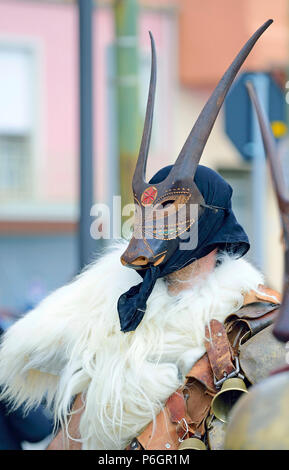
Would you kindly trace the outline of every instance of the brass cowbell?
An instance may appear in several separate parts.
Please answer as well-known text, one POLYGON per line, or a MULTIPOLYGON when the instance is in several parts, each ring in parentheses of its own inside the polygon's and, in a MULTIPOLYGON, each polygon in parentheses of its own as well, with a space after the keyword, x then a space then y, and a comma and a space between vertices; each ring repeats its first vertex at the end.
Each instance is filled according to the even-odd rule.
POLYGON ((234 377, 236 378, 229 378, 225 380, 220 391, 215 395, 212 401, 211 406, 212 411, 216 418, 225 423, 227 422, 229 413, 234 405, 243 393, 248 393, 247 388, 243 379, 234 377))
POLYGON ((194 437, 190 438, 183 440, 178 448, 178 450, 207 450, 206 446, 202 440, 198 438, 194 437))

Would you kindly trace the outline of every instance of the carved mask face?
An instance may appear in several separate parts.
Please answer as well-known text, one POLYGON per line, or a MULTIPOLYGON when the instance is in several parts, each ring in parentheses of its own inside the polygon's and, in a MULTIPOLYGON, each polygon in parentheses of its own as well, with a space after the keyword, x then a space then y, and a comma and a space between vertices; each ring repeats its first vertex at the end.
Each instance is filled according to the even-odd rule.
POLYGON ((155 184, 150 184, 146 182, 145 174, 151 134, 156 83, 156 57, 154 41, 150 32, 152 56, 151 74, 145 121, 140 150, 132 185, 134 200, 136 208, 135 213, 134 231, 128 247, 121 257, 121 261, 124 265, 136 269, 143 269, 152 265, 157 266, 165 263, 178 247, 181 236, 191 229, 203 212, 205 206, 205 202, 194 181, 194 176, 204 148, 226 95, 238 71, 258 39, 273 21, 269 20, 259 28, 244 46, 222 78, 203 109, 189 135, 175 163, 168 176, 162 181, 155 184))

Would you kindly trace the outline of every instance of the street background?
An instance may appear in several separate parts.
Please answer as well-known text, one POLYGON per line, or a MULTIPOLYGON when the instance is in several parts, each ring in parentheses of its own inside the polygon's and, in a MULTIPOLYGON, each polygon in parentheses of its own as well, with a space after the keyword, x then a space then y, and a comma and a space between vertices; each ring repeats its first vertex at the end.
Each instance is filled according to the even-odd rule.
MULTIPOLYGON (((80 114, 79 5, 74 1, 50 1, 0 0, 0 318, 4 329, 17 317, 30 309, 52 290, 70 280, 81 268, 79 253, 80 187, 80 114)), ((243 0, 239 3, 228 0, 129 0, 108 1, 100 0, 93 3, 92 24, 92 71, 93 201, 111 204, 113 195, 122 194, 124 203, 131 202, 130 183, 140 143, 150 74, 150 45, 148 31, 152 31, 156 44, 158 63, 158 77, 153 131, 148 168, 148 178, 161 167, 174 162, 194 122, 214 87, 237 52, 253 32, 268 18, 274 18, 274 23, 259 41, 241 71, 269 73, 277 86, 286 114, 288 106, 286 102, 289 41, 289 0, 243 0)), ((257 195, 263 194, 261 211, 254 203, 253 162, 244 158, 226 133, 225 116, 223 107, 200 162, 217 170, 229 181, 234 191, 233 203, 236 214, 251 238, 252 248, 248 256, 265 273, 269 287, 282 289, 283 255, 279 217, 268 170, 258 181, 257 195), (257 215, 261 231, 255 225, 257 215)), ((285 115, 278 144, 285 163, 287 156, 286 132, 287 120, 285 115)), ((234 113, 234 126, 242 133, 250 116, 244 119, 236 106, 234 113)), ((93 257, 104 247, 102 241, 92 240, 93 257)))

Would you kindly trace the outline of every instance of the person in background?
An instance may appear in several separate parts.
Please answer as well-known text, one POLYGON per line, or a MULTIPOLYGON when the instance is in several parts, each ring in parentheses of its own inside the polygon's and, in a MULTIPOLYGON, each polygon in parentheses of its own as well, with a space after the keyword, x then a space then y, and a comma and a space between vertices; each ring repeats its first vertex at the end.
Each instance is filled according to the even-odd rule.
MULTIPOLYGON (((50 435, 53 429, 53 423, 44 412, 44 410, 40 407, 25 414, 23 406, 14 411, 9 411, 8 403, 4 401, 0 401, 0 450, 23 450, 22 446, 23 442, 36 443, 41 441, 50 435)), ((0 325, 0 339, 4 331, 0 325)))

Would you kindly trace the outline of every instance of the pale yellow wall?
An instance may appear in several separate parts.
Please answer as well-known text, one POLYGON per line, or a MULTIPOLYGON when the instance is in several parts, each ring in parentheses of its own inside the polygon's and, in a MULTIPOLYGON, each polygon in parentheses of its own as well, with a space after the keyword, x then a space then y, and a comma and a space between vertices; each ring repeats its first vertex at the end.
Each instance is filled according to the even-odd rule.
POLYGON ((267 180, 268 182, 268 190, 267 199, 268 209, 266 213, 267 222, 266 226, 267 232, 266 255, 266 259, 265 274, 271 286, 277 289, 281 290, 282 286, 283 268, 283 249, 281 241, 282 234, 278 209, 275 196, 272 185, 270 173, 267 180))

